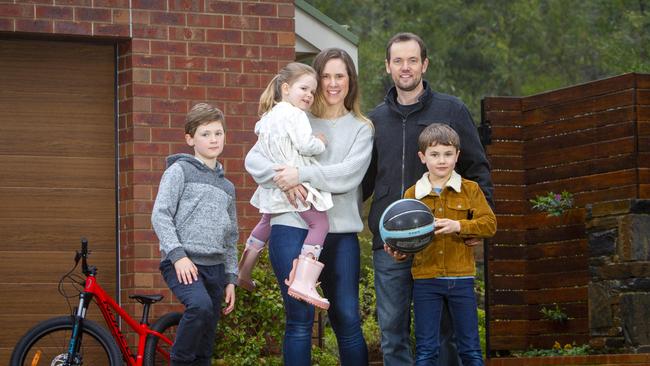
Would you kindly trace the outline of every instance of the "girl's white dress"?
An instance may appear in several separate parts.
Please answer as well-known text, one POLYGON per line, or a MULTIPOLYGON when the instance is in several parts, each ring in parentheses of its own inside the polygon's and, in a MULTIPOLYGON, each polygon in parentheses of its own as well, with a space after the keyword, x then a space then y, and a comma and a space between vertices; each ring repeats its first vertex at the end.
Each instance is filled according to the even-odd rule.
MULTIPOLYGON (((319 139, 312 136, 312 129, 308 118, 305 112, 287 102, 281 102, 277 104, 258 121, 255 127, 255 132, 258 137, 257 145, 262 154, 270 161, 277 165, 283 164, 299 168, 314 164, 318 164, 314 156, 325 151, 325 144, 319 139)), ((251 204, 259 209, 260 213, 269 213, 273 214, 307 210, 311 207, 299 203, 298 209, 291 205, 286 197, 285 193, 275 185, 268 188, 259 185, 251 199, 251 204)), ((318 211, 325 211, 333 206, 331 193, 321 191, 311 186, 308 182, 301 183, 308 191, 307 202, 318 211)))

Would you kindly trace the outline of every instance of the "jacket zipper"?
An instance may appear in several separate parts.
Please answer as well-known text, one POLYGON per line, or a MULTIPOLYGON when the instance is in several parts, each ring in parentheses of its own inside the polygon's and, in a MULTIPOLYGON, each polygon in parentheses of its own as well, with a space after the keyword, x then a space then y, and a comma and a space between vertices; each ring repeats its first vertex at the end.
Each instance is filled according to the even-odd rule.
POLYGON ((401 172, 401 185, 400 198, 403 197, 405 189, 404 185, 405 177, 405 170, 406 136, 406 123, 407 117, 403 117, 402 122, 402 149, 401 172))

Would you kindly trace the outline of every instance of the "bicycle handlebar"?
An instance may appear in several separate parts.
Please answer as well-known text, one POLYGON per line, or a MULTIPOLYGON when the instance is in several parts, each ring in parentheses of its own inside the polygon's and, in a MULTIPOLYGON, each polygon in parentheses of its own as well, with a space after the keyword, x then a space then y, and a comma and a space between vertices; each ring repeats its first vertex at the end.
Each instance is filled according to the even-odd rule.
POLYGON ((87 258, 89 253, 88 248, 88 241, 85 237, 81 237, 81 252, 77 252, 77 258, 81 257, 82 265, 82 273, 85 275, 96 275, 97 268, 93 266, 89 266, 87 263, 87 258))
POLYGON ((86 238, 82 237, 81 240, 81 250, 82 268, 82 272, 87 275, 88 273, 87 257, 88 253, 88 242, 86 238))

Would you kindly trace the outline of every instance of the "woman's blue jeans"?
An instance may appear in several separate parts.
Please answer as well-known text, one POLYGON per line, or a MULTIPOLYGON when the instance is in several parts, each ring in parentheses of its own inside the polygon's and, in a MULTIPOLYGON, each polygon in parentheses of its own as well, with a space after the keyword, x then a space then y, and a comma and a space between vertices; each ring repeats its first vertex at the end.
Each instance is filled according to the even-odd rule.
MULTIPOLYGON (((327 237, 319 260, 325 265, 320 277, 321 285, 324 295, 330 302, 328 313, 329 319, 338 341, 340 361, 342 366, 362 366, 368 364, 368 356, 367 347, 362 333, 359 309, 359 300, 360 250, 356 233, 334 234, 329 233, 327 237)), ((283 348, 284 365, 289 366, 311 366, 311 338, 315 312, 313 306, 288 296, 287 292, 288 288, 283 281, 288 277, 292 267, 292 261, 299 256, 307 230, 283 225, 273 225, 269 242, 269 257, 283 297, 286 320, 283 348)))
POLYGON ((434 278, 430 279, 415 279, 413 289, 416 347, 416 366, 438 366, 440 324, 443 302, 447 300, 451 316, 459 354, 464 366, 482 366, 483 362, 479 339, 478 328, 477 306, 473 278, 455 279, 440 279, 434 278))

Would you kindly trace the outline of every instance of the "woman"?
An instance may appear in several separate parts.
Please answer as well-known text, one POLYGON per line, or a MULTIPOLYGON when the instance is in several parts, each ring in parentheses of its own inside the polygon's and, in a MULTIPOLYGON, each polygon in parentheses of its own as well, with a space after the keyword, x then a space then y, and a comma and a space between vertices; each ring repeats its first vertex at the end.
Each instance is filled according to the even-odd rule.
MULTIPOLYGON (((248 154, 245 162, 247 170, 259 184, 269 186, 274 184, 287 193, 290 200, 303 199, 305 191, 299 183, 308 181, 313 187, 332 193, 333 207, 328 212, 330 226, 320 259, 325 266, 320 277, 321 285, 325 296, 330 302, 328 314, 338 342, 341 366, 368 364, 367 347, 361 331, 358 296, 360 253, 357 235, 363 228, 360 211, 362 194, 360 184, 370 162, 372 147, 372 124, 360 113, 357 75, 352 60, 346 52, 340 49, 332 48, 320 52, 312 64, 320 78, 310 120, 314 134, 323 133, 329 143, 325 152, 316 157, 320 164, 299 168, 285 166, 273 167, 272 163, 264 159, 255 145, 248 154)), ((284 365, 299 366, 311 364, 311 338, 314 316, 314 307, 288 296, 285 281, 289 276, 294 258, 298 257, 307 232, 304 222, 294 213, 274 215, 271 221, 272 227, 269 242, 269 257, 283 296, 286 320, 283 348, 284 365)))

